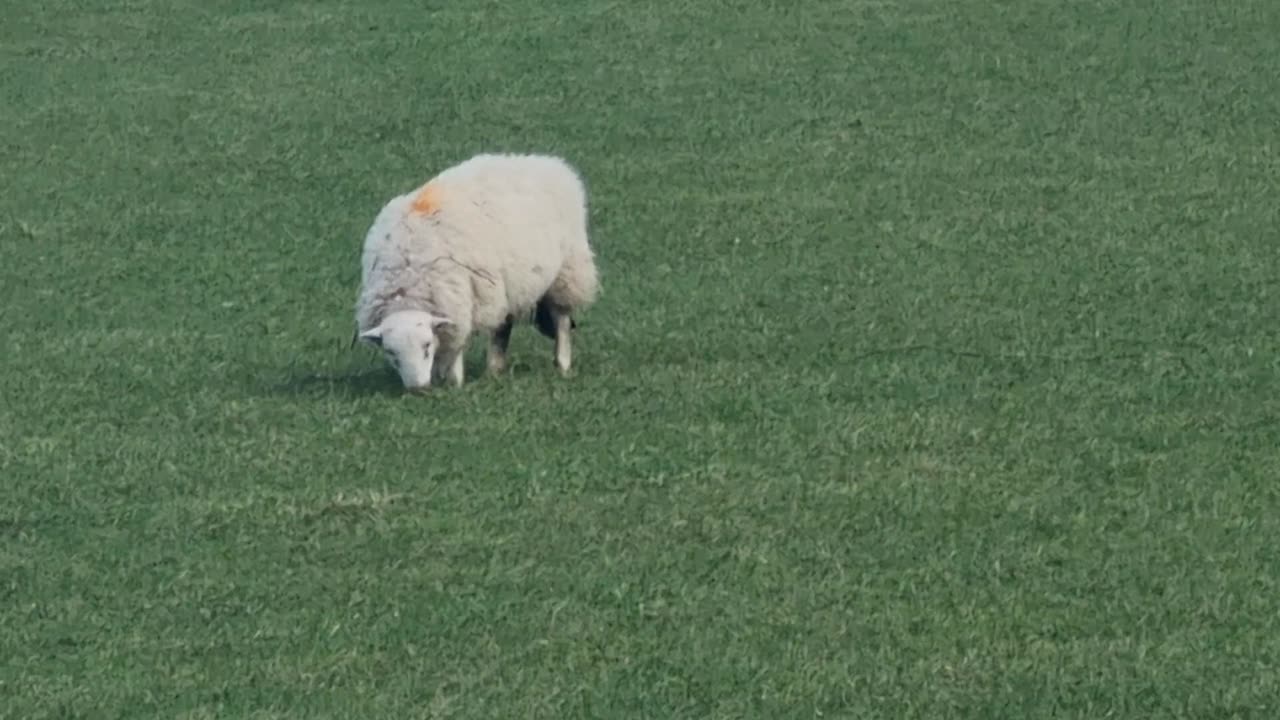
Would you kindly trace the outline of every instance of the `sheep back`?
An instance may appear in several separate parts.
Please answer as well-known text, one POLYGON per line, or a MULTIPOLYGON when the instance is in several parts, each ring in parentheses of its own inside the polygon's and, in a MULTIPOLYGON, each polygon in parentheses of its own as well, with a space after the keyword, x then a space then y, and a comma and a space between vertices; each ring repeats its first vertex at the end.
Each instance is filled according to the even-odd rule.
POLYGON ((424 309, 451 319, 462 333, 499 327, 509 315, 526 316, 545 295, 566 308, 582 308, 594 301, 598 291, 593 255, 588 243, 586 193, 579 175, 563 160, 549 156, 485 154, 445 170, 414 191, 394 198, 383 207, 366 236, 362 258, 362 286, 357 303, 356 322, 361 330, 376 326, 385 315, 403 309, 424 309))

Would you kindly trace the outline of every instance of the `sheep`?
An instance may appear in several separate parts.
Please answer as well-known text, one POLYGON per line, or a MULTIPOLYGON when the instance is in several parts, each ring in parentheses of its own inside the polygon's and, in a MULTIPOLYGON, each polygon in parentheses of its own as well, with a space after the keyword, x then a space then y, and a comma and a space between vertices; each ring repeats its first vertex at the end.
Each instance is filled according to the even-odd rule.
POLYGON ((463 357, 472 333, 490 333, 487 369, 494 377, 506 370, 509 339, 516 319, 530 318, 539 332, 554 340, 554 362, 561 375, 569 376, 571 363, 571 333, 576 327, 574 316, 594 303, 600 291, 594 253, 588 242, 586 192, 579 174, 562 158, 531 154, 481 154, 443 171, 412 192, 395 197, 382 208, 366 235, 361 261, 362 281, 355 308, 356 339, 380 348, 408 391, 419 392, 429 389, 435 373, 445 368, 454 387, 463 385, 463 357))

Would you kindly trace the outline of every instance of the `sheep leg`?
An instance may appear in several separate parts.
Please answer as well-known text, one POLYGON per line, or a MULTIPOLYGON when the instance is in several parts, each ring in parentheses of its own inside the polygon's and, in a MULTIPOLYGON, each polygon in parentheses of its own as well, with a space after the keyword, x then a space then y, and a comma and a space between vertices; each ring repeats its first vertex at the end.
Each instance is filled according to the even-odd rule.
POLYGON ((553 307, 552 314, 554 319, 555 335, 555 363, 562 376, 568 376, 571 364, 571 334, 573 326, 572 318, 568 312, 553 307))
POLYGON ((507 368, 507 353, 514 322, 514 315, 508 315, 503 324, 493 332, 487 360, 489 373, 496 376, 500 374, 507 368))
POLYGON ((466 348, 451 351, 442 350, 436 357, 433 373, 446 382, 455 386, 461 386, 464 378, 463 363, 466 348))
POLYGON ((455 387, 462 387, 464 379, 464 358, 465 354, 461 349, 451 357, 448 372, 448 378, 455 387))

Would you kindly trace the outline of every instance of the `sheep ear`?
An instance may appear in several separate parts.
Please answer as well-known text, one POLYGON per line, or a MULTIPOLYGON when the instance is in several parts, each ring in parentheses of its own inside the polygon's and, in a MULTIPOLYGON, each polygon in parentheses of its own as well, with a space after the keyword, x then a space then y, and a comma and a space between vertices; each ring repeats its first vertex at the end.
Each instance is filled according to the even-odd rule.
POLYGON ((359 340, 375 346, 381 347, 383 330, 381 326, 356 334, 359 340))
POLYGON ((431 316, 430 325, 433 331, 437 330, 442 327, 449 326, 453 324, 448 318, 435 316, 431 316))

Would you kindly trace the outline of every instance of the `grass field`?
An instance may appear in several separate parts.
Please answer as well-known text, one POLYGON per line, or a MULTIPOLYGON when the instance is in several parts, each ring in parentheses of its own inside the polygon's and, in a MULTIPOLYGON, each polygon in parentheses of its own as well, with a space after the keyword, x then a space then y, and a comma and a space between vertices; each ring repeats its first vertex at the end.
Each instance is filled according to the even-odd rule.
POLYGON ((363 2, 0 0, 0 718, 1276 718, 1280 701, 1280 4, 1269 0, 819 0, 363 2), (563 153, 585 173, 605 295, 579 322, 573 379, 558 379, 547 340, 518 328, 509 378, 483 378, 483 342, 473 348, 467 387, 409 399, 373 350, 349 347, 360 241, 381 204, 449 164, 492 149, 563 153))

